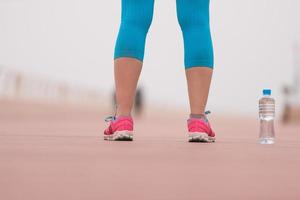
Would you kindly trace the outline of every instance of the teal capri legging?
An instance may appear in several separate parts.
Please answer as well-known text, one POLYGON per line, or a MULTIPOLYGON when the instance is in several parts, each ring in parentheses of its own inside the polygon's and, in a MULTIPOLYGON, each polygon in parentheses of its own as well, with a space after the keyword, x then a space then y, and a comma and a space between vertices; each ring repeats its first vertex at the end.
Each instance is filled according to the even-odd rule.
MULTIPOLYGON (((184 40, 185 62, 185 69, 198 66, 213 68, 214 62, 213 48, 210 30, 209 15, 209 8, 210 0, 176 0, 177 6, 177 16, 183 35, 184 40)), ((116 42, 114 59, 122 57, 131 57, 143 61, 145 48, 146 37, 152 21, 154 6, 154 0, 122 0, 122 10, 121 23, 117 40, 116 42)))

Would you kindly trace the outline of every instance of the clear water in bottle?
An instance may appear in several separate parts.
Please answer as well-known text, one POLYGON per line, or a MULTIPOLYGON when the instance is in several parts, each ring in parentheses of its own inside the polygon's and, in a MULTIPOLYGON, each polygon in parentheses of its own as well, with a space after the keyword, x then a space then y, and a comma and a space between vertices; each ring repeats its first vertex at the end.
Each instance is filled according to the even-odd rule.
POLYGON ((259 140, 260 144, 274 144, 275 142, 274 120, 275 118, 275 101, 273 97, 272 99, 271 92, 273 92, 269 89, 264 89, 263 92, 263 96, 259 101, 259 109, 260 127, 260 131, 259 140))

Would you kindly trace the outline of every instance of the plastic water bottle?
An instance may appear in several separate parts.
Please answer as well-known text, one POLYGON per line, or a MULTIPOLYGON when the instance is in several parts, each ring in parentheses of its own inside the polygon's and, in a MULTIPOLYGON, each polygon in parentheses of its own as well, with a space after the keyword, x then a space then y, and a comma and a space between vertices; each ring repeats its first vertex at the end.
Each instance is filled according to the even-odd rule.
POLYGON ((274 144, 275 140, 274 122, 275 116, 275 102, 274 97, 273 99, 271 95, 272 91, 269 89, 264 89, 263 92, 263 97, 260 98, 259 103, 259 112, 260 124, 260 128, 259 143, 262 144, 274 144))

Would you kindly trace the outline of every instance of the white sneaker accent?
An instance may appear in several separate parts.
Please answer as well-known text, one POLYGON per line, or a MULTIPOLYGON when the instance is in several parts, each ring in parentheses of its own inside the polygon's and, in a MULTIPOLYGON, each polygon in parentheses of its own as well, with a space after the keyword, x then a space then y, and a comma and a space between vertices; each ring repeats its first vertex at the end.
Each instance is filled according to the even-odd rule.
POLYGON ((104 135, 104 140, 115 141, 132 141, 133 139, 133 131, 116 131, 114 134, 110 135, 104 135))
POLYGON ((194 132, 192 133, 188 133, 189 136, 188 141, 191 142, 199 142, 208 143, 215 142, 215 137, 212 137, 207 134, 208 133, 202 132, 204 133, 200 132, 194 132))

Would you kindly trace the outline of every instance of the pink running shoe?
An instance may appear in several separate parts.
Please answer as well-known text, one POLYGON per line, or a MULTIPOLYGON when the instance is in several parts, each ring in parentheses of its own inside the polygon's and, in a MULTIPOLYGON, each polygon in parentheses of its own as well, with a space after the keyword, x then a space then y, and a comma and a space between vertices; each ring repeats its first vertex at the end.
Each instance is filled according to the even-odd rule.
POLYGON ((115 118, 117 117, 112 116, 105 119, 106 122, 110 122, 110 123, 108 128, 104 130, 104 140, 117 141, 132 141, 133 139, 133 121, 132 117, 128 116, 122 116, 115 118))
POLYGON ((196 118, 192 118, 188 119, 187 123, 188 127, 189 142, 207 142, 212 143, 210 142, 215 142, 215 134, 211 128, 210 124, 207 118, 206 119, 206 115, 210 113, 208 110, 206 113, 205 111, 205 118, 201 119, 196 118))

